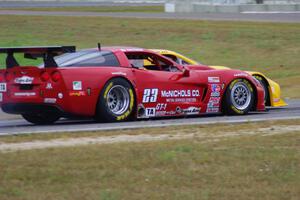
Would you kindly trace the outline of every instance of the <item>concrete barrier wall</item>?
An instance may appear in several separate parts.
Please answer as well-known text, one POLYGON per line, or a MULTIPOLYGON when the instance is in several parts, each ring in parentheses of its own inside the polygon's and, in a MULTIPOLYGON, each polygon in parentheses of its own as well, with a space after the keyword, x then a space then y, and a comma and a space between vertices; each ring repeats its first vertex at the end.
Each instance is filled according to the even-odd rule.
POLYGON ((256 0, 168 0, 165 5, 165 12, 172 12, 187 13, 191 12, 204 13, 229 13, 250 12, 300 12, 300 0, 264 0, 264 4, 256 4, 256 0))

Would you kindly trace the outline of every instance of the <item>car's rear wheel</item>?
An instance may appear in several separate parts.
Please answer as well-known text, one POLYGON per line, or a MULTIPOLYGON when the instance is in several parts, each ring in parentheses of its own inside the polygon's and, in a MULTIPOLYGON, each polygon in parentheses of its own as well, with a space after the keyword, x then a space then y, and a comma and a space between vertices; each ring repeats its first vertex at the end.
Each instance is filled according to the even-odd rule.
POLYGON ((52 124, 58 120, 59 120, 60 116, 56 114, 22 114, 22 117, 27 121, 34 124, 41 125, 52 124))
POLYGON ((256 75, 252 76, 259 81, 262 86, 264 90, 264 101, 266 106, 269 106, 270 104, 270 95, 269 93, 267 81, 260 76, 256 75))
POLYGON ((134 93, 133 89, 130 84, 125 80, 121 78, 116 78, 109 81, 105 85, 100 95, 97 107, 97 113, 96 118, 98 121, 109 122, 122 121, 126 121, 132 119, 134 115, 135 101, 134 93))
POLYGON ((254 102, 254 94, 253 89, 250 83, 245 79, 237 79, 233 81, 232 81, 227 89, 225 94, 225 98, 223 102, 223 111, 227 114, 236 115, 240 115, 245 114, 249 112, 253 106, 254 102))

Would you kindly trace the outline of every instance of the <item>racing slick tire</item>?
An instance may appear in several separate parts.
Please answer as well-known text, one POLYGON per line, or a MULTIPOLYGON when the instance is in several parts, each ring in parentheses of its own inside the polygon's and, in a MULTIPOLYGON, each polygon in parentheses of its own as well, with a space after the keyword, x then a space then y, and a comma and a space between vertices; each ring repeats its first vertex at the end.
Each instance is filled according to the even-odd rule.
POLYGON ((130 83, 124 79, 120 78, 114 78, 106 83, 101 92, 99 98, 96 114, 96 120, 103 122, 110 122, 127 121, 133 119, 135 111, 135 98, 134 91, 130 83))
POLYGON ((262 86, 264 90, 264 102, 266 106, 270 106, 270 95, 269 93, 267 81, 260 76, 256 75, 252 76, 257 80, 259 81, 262 86))
POLYGON ((60 116, 55 114, 22 114, 22 117, 27 121, 31 123, 39 125, 43 125, 52 124, 58 120, 59 120, 60 116))
POLYGON ((250 83, 245 79, 236 79, 232 81, 227 89, 225 94, 225 98, 223 102, 223 110, 225 114, 234 115, 241 115, 246 114, 252 109, 254 102, 254 92, 252 87, 250 83))

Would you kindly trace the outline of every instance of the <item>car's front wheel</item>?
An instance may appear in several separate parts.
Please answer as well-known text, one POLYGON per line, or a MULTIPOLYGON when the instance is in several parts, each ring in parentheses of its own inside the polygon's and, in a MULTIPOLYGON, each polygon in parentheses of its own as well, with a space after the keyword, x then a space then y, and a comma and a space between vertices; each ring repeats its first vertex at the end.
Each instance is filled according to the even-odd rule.
POLYGON ((34 124, 41 125, 52 124, 58 120, 59 120, 60 116, 55 114, 22 114, 22 117, 27 121, 34 124))
POLYGON ((223 102, 223 109, 226 114, 236 115, 240 115, 245 114, 249 112, 253 106, 254 102, 254 94, 253 89, 250 83, 245 79, 237 79, 233 81, 232 81, 227 89, 225 94, 225 98, 223 102))
POLYGON ((135 100, 133 88, 131 86, 127 81, 121 78, 116 78, 107 82, 104 87, 100 95, 97 107, 97 112, 96 119, 99 121, 105 122, 126 121, 132 119, 134 115, 135 107, 135 100))

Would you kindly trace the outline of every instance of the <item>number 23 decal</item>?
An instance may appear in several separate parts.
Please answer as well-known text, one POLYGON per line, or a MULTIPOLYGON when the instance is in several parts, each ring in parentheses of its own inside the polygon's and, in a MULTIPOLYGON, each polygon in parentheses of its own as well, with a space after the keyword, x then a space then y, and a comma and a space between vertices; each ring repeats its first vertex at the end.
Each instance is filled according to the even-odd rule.
POLYGON ((144 89, 143 97, 143 101, 141 102, 146 103, 153 102, 153 103, 157 101, 158 91, 158 89, 156 88, 152 89, 144 89))

